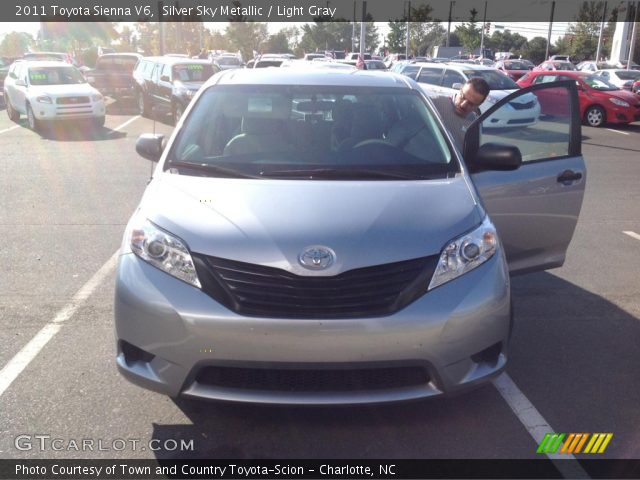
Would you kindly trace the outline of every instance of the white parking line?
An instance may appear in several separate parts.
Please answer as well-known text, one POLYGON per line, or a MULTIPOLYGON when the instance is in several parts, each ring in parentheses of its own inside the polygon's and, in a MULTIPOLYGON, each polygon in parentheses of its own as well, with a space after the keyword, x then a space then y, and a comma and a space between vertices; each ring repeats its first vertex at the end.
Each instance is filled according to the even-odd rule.
POLYGON ((617 130, 606 128, 606 130, 616 133, 622 134, 625 135, 629 135, 629 132, 625 132, 617 130))
POLYGON ((91 295, 94 291, 115 268, 119 251, 116 251, 112 256, 74 296, 69 304, 68 304, 57 313, 53 320, 42 328, 7 364, 0 372, 0 397, 12 383, 37 355, 42 349, 58 332, 62 328, 62 323, 72 317, 73 315, 91 295))
POLYGON ((0 134, 5 133, 10 131, 21 127, 21 125, 16 125, 12 127, 6 129, 0 130, 0 134))
POLYGON ((625 231, 621 232, 629 236, 638 240, 640 240, 640 234, 636 233, 632 231, 625 231))
MULTIPOLYGON (((503 373, 492 381, 493 384, 515 414, 533 438, 538 446, 546 434, 552 432, 556 432, 548 423, 512 380, 506 373, 503 373)), ((547 453, 546 455, 565 478, 590 478, 578 463, 572 454, 556 454, 547 453)))
POLYGON ((120 125, 112 129, 112 132, 109 132, 110 135, 113 131, 117 131, 120 129, 125 127, 126 126, 141 117, 138 115, 132 118, 120 125))

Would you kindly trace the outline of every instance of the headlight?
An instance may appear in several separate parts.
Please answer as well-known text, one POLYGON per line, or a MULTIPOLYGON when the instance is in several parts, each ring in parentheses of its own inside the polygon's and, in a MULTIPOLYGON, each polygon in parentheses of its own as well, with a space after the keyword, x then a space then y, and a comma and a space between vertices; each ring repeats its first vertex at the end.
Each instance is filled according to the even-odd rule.
POLYGON ((616 105, 623 107, 630 107, 630 104, 625 101, 615 98, 609 98, 610 101, 616 105))
POLYGON ((40 96, 37 96, 36 101, 40 103, 44 103, 51 104, 52 102, 52 101, 51 97, 44 95, 40 96))
POLYGON ((497 234, 495 228, 487 216, 481 225, 471 232, 453 240, 443 249, 436 269, 430 282, 429 289, 430 290, 470 271, 487 261, 495 254, 498 244, 497 234))
POLYGON ((124 240, 129 244, 131 251, 147 262, 165 272, 198 288, 202 288, 190 253, 186 246, 181 240, 156 226, 145 218, 132 220, 124 240))
POLYGON ((91 95, 91 99, 95 102, 97 102, 103 100, 103 95, 99 94, 95 94, 91 95))

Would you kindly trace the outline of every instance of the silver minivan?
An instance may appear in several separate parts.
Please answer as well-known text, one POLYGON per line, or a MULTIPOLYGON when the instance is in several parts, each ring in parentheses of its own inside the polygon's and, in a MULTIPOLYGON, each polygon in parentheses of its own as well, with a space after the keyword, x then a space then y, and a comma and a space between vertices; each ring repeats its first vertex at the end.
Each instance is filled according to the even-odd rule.
POLYGON ((131 382, 167 395, 240 402, 291 404, 358 404, 418 399, 461 391, 487 381, 505 369, 513 320, 509 275, 561 266, 579 215, 586 177, 580 142, 580 121, 574 82, 538 85, 513 93, 486 112, 468 130, 463 153, 458 151, 432 104, 414 81, 401 75, 307 69, 229 70, 215 75, 198 92, 167 142, 161 135, 144 134, 135 145, 139 154, 159 164, 125 231, 119 259, 115 300, 118 369, 131 382), (522 96, 553 96, 554 116, 542 112, 536 125, 496 129, 492 122, 522 96))

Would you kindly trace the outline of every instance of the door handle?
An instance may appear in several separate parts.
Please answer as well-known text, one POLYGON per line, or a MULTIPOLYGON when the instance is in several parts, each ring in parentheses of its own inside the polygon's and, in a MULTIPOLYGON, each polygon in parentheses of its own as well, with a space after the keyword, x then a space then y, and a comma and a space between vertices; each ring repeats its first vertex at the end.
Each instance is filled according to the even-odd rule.
POLYGON ((579 180, 583 177, 581 172, 575 172, 571 170, 566 170, 560 174, 557 178, 557 182, 562 183, 568 185, 575 181, 579 180))

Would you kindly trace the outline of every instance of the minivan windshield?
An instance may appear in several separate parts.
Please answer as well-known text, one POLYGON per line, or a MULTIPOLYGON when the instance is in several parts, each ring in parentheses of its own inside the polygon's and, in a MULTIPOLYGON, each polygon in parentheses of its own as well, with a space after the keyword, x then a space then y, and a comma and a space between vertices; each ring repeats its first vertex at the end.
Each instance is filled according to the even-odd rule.
POLYGON ((511 78, 497 70, 493 69, 470 69, 463 72, 469 78, 477 77, 482 78, 488 83, 491 90, 517 90, 519 87, 511 78))
POLYGON ((417 92, 401 88, 275 85, 221 85, 208 88, 193 107, 169 153, 165 167, 173 173, 231 177, 369 180, 444 178, 459 172, 459 167, 429 107, 417 92))
POLYGON ((210 64, 198 63, 191 64, 182 64, 174 65, 172 69, 173 71, 173 76, 174 80, 178 80, 184 82, 203 82, 213 75, 213 68, 210 64))

